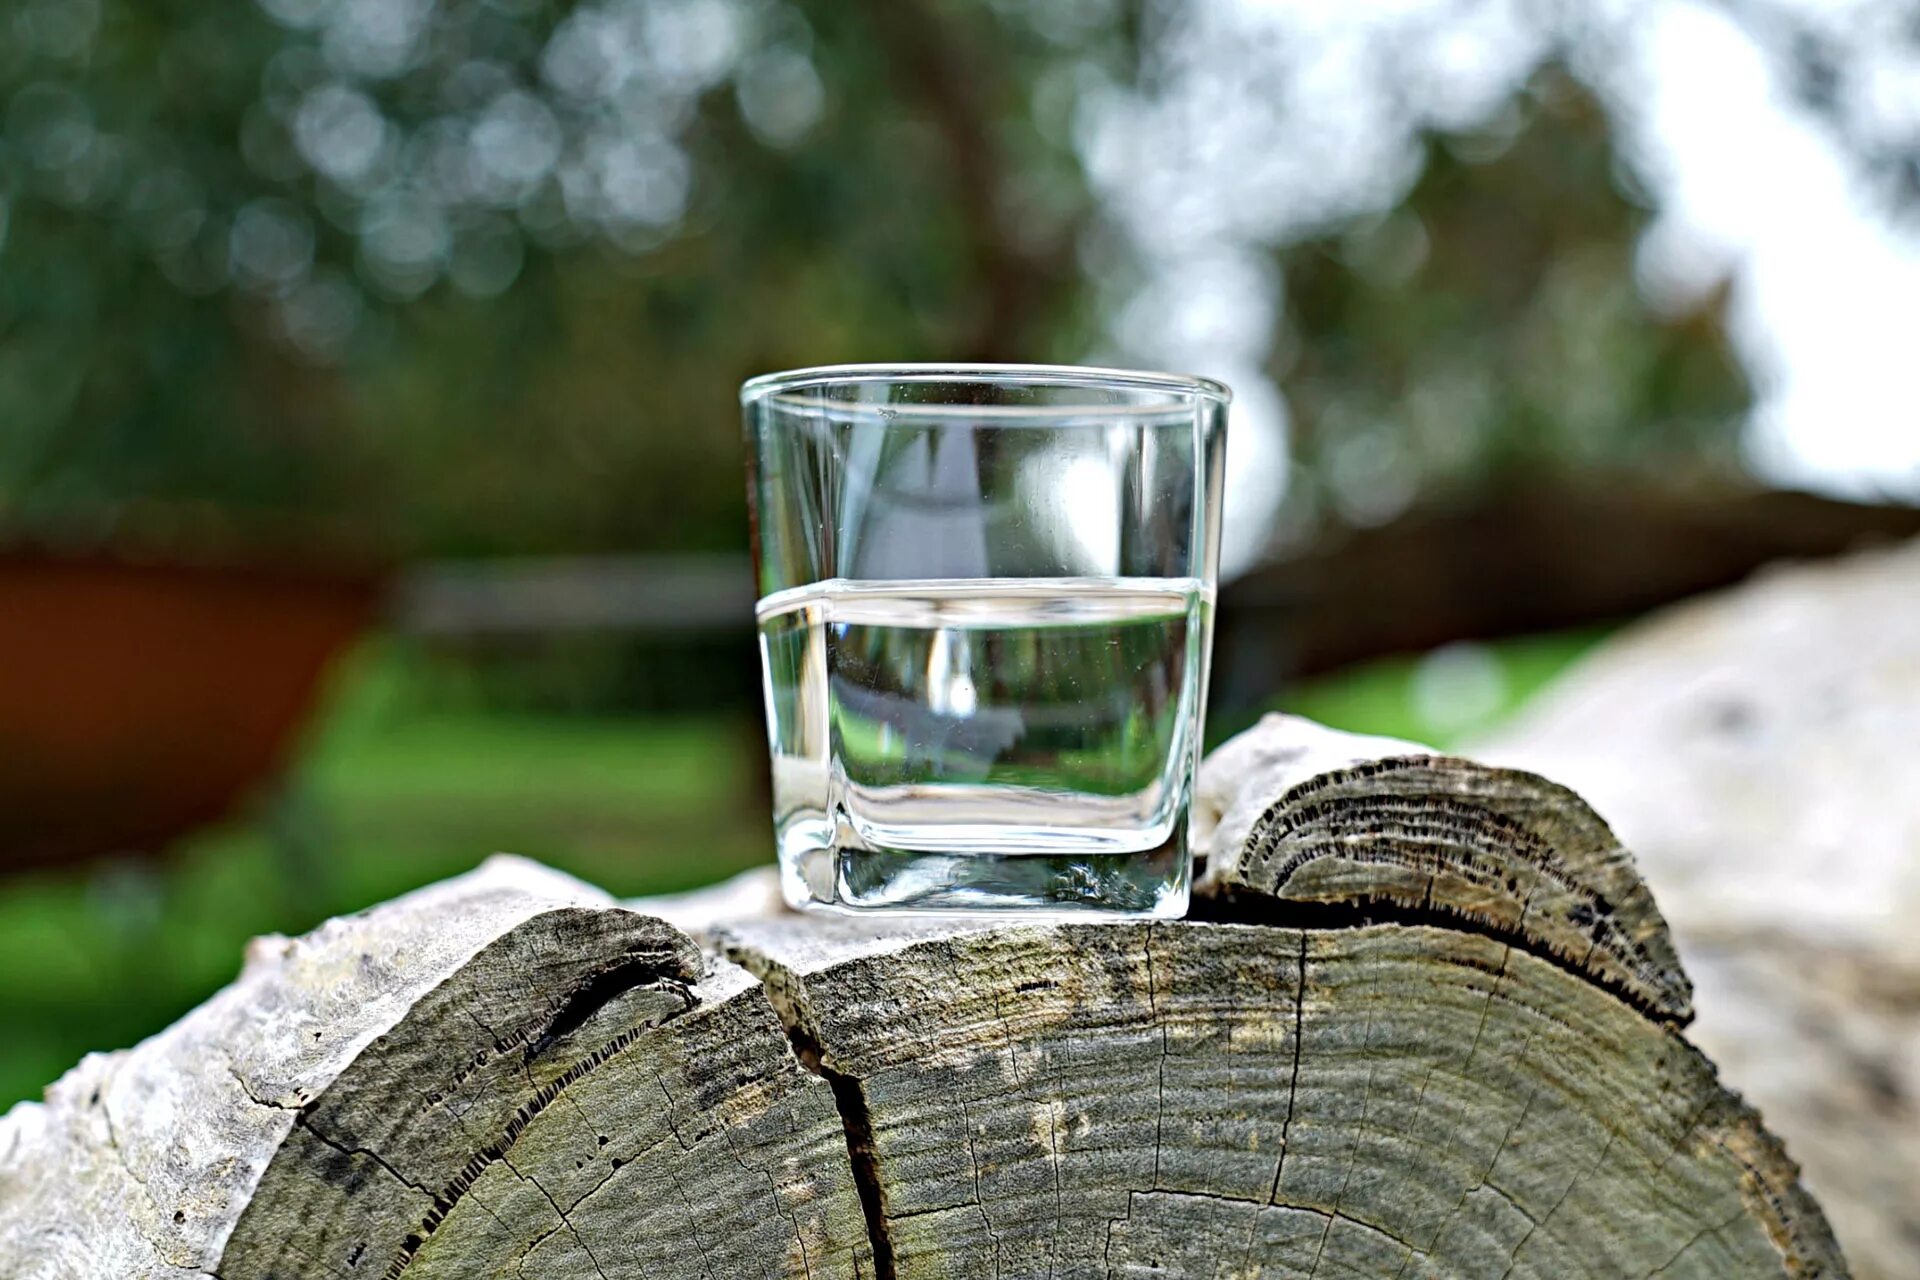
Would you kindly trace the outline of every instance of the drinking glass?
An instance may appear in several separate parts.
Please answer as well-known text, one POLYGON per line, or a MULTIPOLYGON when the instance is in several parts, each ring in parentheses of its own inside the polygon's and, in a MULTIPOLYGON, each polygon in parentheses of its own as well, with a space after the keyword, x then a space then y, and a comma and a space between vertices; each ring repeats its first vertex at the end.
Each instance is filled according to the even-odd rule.
POLYGON ((1164 374, 1056 366, 856 366, 800 370, 754 378, 742 387, 778 857, 784 894, 791 905, 849 910, 1183 914, 1190 886, 1189 806, 1202 729, 1217 569, 1227 388, 1213 381, 1164 374))

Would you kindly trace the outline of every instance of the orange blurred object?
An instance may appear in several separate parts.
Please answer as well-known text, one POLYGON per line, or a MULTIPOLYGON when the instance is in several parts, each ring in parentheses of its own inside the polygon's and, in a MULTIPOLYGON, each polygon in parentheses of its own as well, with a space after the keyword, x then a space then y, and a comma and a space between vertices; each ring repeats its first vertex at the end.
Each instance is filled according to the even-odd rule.
POLYGON ((30 552, 0 553, 0 872, 116 853, 155 853, 181 834, 228 814, 238 801, 282 767, 331 659, 372 620, 380 597, 379 574, 280 567, 200 566, 30 552))

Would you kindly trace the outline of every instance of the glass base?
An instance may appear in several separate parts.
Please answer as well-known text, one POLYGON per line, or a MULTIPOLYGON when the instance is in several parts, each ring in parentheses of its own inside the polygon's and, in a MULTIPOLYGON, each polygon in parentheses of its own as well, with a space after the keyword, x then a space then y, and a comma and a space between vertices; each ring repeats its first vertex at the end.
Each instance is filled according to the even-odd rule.
POLYGON ((1178 918, 1186 914, 1191 874, 1184 822, 1166 842, 1154 848, 1126 853, 944 853, 881 847, 788 847, 781 856, 781 878, 784 897, 791 907, 853 913, 868 912, 1076 917, 1178 918))

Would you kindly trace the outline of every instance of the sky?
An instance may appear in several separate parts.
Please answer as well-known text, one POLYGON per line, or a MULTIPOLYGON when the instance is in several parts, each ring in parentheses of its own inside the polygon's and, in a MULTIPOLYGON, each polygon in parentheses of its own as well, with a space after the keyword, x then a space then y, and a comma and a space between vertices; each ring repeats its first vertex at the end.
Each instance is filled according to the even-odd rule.
MULTIPOLYGON (((1784 97, 1760 48, 1724 11, 1696 4, 1666 4, 1644 34, 1645 118, 1636 128, 1637 161, 1662 199, 1662 215, 1640 251, 1643 291, 1687 290, 1717 266, 1735 279, 1731 320, 1736 346, 1757 386, 1758 401, 1744 441, 1752 464, 1769 479, 1859 498, 1920 496, 1920 403, 1916 403, 1914 354, 1920 338, 1920 236, 1891 222, 1838 149, 1784 97)), ((1861 91, 1881 96, 1877 108, 1920 125, 1920 63, 1900 72, 1868 65, 1861 91)))
POLYGON ((1838 109, 1857 134, 1883 142, 1920 138, 1920 64, 1911 6, 1867 0, 1778 0, 1772 9, 1676 0, 1602 0, 1563 8, 1512 0, 1462 4, 1433 0, 1196 0, 1184 25, 1170 34, 1147 91, 1093 84, 1084 95, 1076 142, 1097 189, 1148 268, 1145 282, 1114 302, 1113 346, 1119 357, 1219 376, 1235 388, 1223 573, 1251 565, 1286 493, 1284 393, 1261 370, 1282 301, 1270 249, 1335 221, 1389 209, 1417 176, 1422 130, 1478 127, 1497 115, 1517 87, 1557 47, 1610 111, 1624 162, 1659 210, 1638 252, 1639 287, 1653 305, 1676 307, 1727 280, 1732 340, 1756 390, 1743 442, 1751 467, 1770 482, 1851 497, 1920 500, 1920 422, 1913 351, 1920 336, 1920 220, 1903 226, 1821 121, 1793 99, 1769 42, 1783 38, 1782 12, 1810 23, 1845 59, 1838 109))

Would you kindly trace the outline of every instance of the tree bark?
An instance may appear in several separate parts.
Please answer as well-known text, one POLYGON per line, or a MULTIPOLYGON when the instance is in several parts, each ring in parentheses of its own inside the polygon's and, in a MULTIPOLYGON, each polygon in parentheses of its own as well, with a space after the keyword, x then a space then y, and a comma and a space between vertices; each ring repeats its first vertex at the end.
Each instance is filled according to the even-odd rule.
POLYGON ((1824 1220, 1777 1143, 1681 1034, 1691 996, 1650 897, 1607 827, 1571 793, 1537 778, 1273 717, 1208 762, 1198 808, 1212 851, 1191 921, 1113 924, 806 919, 773 911, 764 875, 691 897, 620 905, 552 873, 512 860, 256 953, 238 983, 165 1033, 127 1053, 95 1057, 0 1124, 0 1273, 39 1276, 738 1276, 1809 1277, 1847 1274, 1824 1220))

